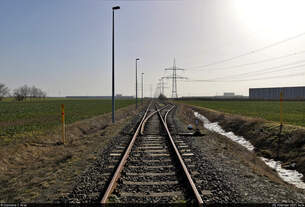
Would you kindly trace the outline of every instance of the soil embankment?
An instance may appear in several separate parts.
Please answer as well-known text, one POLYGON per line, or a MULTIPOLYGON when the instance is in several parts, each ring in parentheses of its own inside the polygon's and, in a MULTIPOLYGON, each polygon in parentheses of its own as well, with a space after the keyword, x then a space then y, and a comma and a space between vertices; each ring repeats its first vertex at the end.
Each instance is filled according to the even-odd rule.
MULTIPOLYGON (((242 136, 254 145, 256 154, 271 159, 282 161, 285 168, 296 170, 305 175, 305 128, 289 125, 284 125, 281 135, 279 135, 280 127, 279 123, 272 122, 261 119, 229 114, 201 107, 191 106, 193 110, 198 112, 208 118, 212 122, 218 122, 221 127, 226 131, 232 131, 237 135, 242 136)), ((304 176, 302 180, 305 180, 304 176)))

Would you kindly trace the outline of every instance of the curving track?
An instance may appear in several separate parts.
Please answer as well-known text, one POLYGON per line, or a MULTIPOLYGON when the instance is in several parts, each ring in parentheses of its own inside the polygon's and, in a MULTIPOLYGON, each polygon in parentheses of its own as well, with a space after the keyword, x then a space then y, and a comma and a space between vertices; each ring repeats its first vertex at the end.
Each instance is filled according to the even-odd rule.
MULTIPOLYGON (((174 141, 167 123, 167 115, 174 109, 175 105, 168 105, 161 107, 156 104, 154 108, 152 102, 148 107, 130 142, 127 147, 117 146, 110 155, 110 159, 116 159, 122 157, 109 183, 105 192, 102 197, 101 203, 124 203, 171 202, 185 203, 183 202, 203 204, 202 199, 193 181, 189 170, 192 153, 186 147, 183 142, 174 141)), ((193 170, 192 175, 197 174, 193 170)))

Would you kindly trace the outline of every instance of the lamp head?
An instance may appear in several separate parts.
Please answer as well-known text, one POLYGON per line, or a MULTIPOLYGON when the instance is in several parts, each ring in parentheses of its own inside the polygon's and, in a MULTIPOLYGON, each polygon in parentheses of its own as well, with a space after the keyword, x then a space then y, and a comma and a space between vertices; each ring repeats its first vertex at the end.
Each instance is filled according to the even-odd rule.
POLYGON ((136 58, 136 61, 141 60, 138 58, 136 58))
POLYGON ((113 9, 111 10, 116 10, 120 9, 120 6, 116 6, 111 8, 113 9))

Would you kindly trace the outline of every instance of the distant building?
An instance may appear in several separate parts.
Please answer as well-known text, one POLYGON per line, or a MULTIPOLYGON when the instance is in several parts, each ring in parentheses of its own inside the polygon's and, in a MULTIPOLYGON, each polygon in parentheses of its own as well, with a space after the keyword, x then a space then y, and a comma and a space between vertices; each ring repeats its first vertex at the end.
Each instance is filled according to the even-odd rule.
POLYGON ((249 97, 250 99, 263 100, 279 100, 280 98, 280 94, 282 91, 283 95, 283 99, 286 100, 305 100, 305 86, 300 86, 298 87, 285 87, 265 88, 250 88, 249 91, 249 97))
MULTIPOLYGON (((112 96, 66 96, 66 98, 84 99, 112 99, 112 96)), ((122 94, 118 94, 114 97, 117 99, 132 99, 135 97, 131 96, 123 96, 122 94)))
POLYGON ((192 96, 182 97, 179 99, 190 100, 246 100, 250 98, 247 96, 240 95, 228 96, 222 95, 224 96, 192 96))
POLYGON ((235 93, 231 92, 224 92, 224 96, 229 97, 235 96, 235 93))

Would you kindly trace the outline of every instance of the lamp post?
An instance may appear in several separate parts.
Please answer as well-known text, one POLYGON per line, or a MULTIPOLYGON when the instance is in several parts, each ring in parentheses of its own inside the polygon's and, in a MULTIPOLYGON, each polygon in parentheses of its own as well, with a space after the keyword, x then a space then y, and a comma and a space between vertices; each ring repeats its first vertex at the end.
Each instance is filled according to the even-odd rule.
POLYGON ((143 81, 144 73, 143 72, 141 73, 142 77, 142 85, 141 90, 142 88, 142 93, 141 96, 142 94, 141 105, 143 105, 143 97, 144 99, 143 94, 143 81))
POLYGON ((138 58, 136 58, 136 110, 137 108, 137 90, 138 92, 137 87, 137 61, 141 60, 138 58))
POLYGON ((120 9, 120 7, 118 6, 114 6, 116 7, 112 7, 112 123, 115 123, 115 91, 114 74, 114 11, 120 9))

